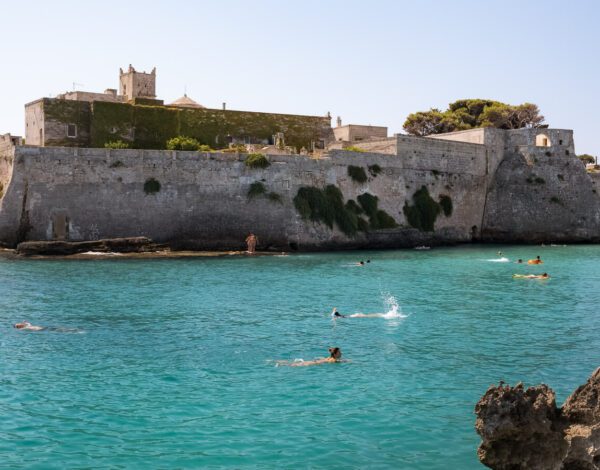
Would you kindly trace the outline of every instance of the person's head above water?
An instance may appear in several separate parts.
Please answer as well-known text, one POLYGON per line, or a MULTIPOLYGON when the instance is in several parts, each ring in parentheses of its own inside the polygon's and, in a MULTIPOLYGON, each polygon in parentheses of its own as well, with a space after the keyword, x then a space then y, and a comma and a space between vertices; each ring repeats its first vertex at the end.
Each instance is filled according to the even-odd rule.
POLYGON ((20 329, 26 328, 31 326, 31 323, 24 321, 23 322, 17 323, 13 326, 15 327, 13 328, 20 329))
POLYGON ((535 258, 538 260, 540 260, 541 259, 539 255, 535 258))
POLYGON ((366 262, 369 263, 371 262, 369 258, 366 262))
POLYGON ((330 347, 328 350, 330 354, 330 358, 337 360, 341 359, 342 355, 341 349, 338 347, 330 347))
POLYGON ((522 259, 518 259, 517 263, 523 263, 523 260, 522 259))

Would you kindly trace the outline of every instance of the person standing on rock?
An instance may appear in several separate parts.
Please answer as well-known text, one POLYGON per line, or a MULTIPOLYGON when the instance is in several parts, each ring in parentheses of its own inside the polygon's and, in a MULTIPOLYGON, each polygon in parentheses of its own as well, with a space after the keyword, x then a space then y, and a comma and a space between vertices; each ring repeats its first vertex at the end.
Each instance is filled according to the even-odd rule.
POLYGON ((246 239, 247 247, 247 251, 250 255, 255 253, 256 246, 258 242, 258 239, 255 234, 251 233, 250 233, 246 239))

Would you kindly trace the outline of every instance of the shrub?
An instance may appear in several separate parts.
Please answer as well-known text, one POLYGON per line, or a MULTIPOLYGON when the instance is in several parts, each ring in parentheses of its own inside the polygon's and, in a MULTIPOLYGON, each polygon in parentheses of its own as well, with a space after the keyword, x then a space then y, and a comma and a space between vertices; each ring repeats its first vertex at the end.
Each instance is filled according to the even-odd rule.
POLYGON ((123 162, 119 160, 115 161, 110 164, 110 168, 117 168, 125 166, 123 162))
POLYGON ((346 209, 358 215, 362 214, 364 212, 362 208, 353 200, 348 200, 345 205, 346 209))
POLYGON ((357 152, 364 152, 364 149, 360 148, 356 146, 347 146, 342 149, 346 151, 357 152))
POLYGON ((228 148, 221 150, 221 152, 226 153, 246 153, 246 149, 245 145, 239 144, 235 145, 233 145, 228 148))
POLYGON ((262 182, 257 181, 251 184, 247 194, 248 198, 251 199, 255 197, 260 196, 266 193, 266 188, 262 182))
POLYGON ((190 137, 182 136, 178 136, 168 140, 166 143, 166 148, 169 150, 197 151, 201 145, 196 139, 190 137))
POLYGON ((361 226, 364 231, 367 223, 360 218, 354 210, 349 208, 352 204, 349 206, 343 202, 343 196, 339 188, 333 185, 328 185, 323 190, 313 187, 303 187, 299 189, 297 194, 294 199, 294 204, 303 219, 321 222, 333 229, 334 222, 342 232, 348 236, 354 236, 361 226))
POLYGON ((147 179, 144 185, 144 192, 147 194, 154 194, 159 192, 161 188, 161 185, 159 181, 153 178, 148 178, 150 179, 147 179))
POLYGON ((367 181, 367 176, 365 170, 361 167, 350 165, 347 169, 348 176, 354 181, 359 183, 363 183, 367 181))
POLYGON ((107 142, 104 144, 104 148, 111 149, 126 149, 130 148, 130 144, 121 140, 116 140, 118 141, 111 141, 107 142))
POLYGON ((441 205, 431 198, 427 189, 426 186, 423 186, 413 194, 413 204, 411 207, 406 201, 403 208, 403 212, 409 224, 413 227, 423 231, 430 232, 434 230, 435 221, 441 210, 441 205))
POLYGON ((200 152, 213 152, 214 150, 208 145, 200 144, 202 145, 199 145, 197 150, 200 152))
POLYGON ((453 209, 453 204, 450 196, 446 195, 440 195, 439 203, 445 216, 448 217, 452 215, 453 209))
POLYGON ((369 174, 370 172, 371 176, 375 177, 381 173, 382 171, 382 169, 378 164, 368 165, 369 174))
POLYGON ((270 201, 280 203, 280 204, 282 203, 282 199, 281 195, 275 192, 269 192, 267 196, 270 201))
POLYGON ((362 208, 369 218, 369 224, 370 228, 375 230, 380 229, 393 228, 397 227, 396 221, 382 209, 378 209, 378 197, 367 193, 362 193, 357 199, 362 208))
POLYGON ((251 168, 259 169, 258 168, 263 169, 269 167, 270 163, 267 158, 263 154, 259 153, 252 153, 248 154, 245 160, 245 165, 251 168))

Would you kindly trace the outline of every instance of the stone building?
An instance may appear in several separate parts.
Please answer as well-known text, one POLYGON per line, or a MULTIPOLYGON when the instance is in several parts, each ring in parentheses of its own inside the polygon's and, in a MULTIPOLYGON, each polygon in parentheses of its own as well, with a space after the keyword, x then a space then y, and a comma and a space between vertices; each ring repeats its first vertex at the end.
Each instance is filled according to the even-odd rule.
POLYGON ((185 95, 167 106, 156 97, 156 68, 149 73, 137 71, 130 65, 127 71, 120 70, 118 95, 115 89, 108 89, 103 93, 78 91, 68 92, 53 98, 42 98, 25 105, 25 138, 28 145, 82 147, 104 147, 106 143, 119 140, 126 142, 133 148, 150 149, 164 149, 168 139, 181 135, 189 136, 216 149, 225 148, 232 144, 275 145, 275 135, 283 133, 287 144, 296 149, 322 149, 334 139, 329 116, 308 116, 285 114, 253 112, 206 108, 185 95))

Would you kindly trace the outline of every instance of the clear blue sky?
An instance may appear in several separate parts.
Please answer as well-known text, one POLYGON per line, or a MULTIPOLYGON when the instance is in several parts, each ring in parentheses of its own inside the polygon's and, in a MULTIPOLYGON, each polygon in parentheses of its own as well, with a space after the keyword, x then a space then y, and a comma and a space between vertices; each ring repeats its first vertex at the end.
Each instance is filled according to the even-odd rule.
POLYGON ((207 107, 219 107, 224 100, 230 109, 323 115, 329 110, 333 116, 341 115, 345 123, 388 125, 390 133, 401 131, 404 119, 410 112, 438 107, 460 98, 489 98, 515 104, 527 101, 538 104, 551 127, 575 129, 577 152, 600 155, 598 132, 600 49, 600 3, 594 0, 548 1, 419 0, 407 1, 306 0, 132 1, 3 1, 1 7, 0 46, 1 52, 0 131, 23 135, 23 105, 27 102, 71 89, 73 81, 84 85, 77 88, 96 92, 118 87, 118 69, 131 63, 140 71, 157 67, 157 95, 167 102, 180 97, 187 85, 188 95, 207 107))

